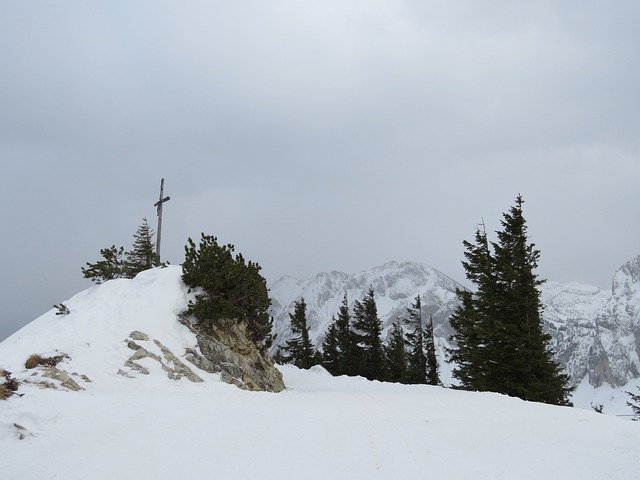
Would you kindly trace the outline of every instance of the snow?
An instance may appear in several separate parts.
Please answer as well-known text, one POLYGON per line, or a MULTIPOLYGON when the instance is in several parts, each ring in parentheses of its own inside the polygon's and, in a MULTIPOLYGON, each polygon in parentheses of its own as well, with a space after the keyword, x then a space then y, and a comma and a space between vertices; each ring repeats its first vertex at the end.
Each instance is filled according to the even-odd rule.
POLYGON ((191 333, 176 320, 190 296, 181 282, 179 266, 147 271, 132 280, 119 280, 96 286, 66 301, 72 314, 62 317, 50 311, 0 344, 0 365, 22 380, 31 377, 23 363, 31 353, 51 354, 62 351, 70 356, 59 367, 87 375, 93 381, 78 392, 42 389, 24 383, 18 392, 25 395, 0 402, 0 473, 5 479, 170 479, 174 478, 267 479, 455 479, 634 479, 638 478, 640 423, 591 411, 532 403, 496 394, 463 392, 438 387, 402 385, 368 381, 359 377, 333 377, 318 366, 306 372, 291 366, 280 366, 288 389, 278 394, 243 391, 197 369, 205 383, 169 380, 156 363, 150 374, 127 378, 116 373, 131 352, 124 342, 133 330, 142 331, 165 344, 179 357, 196 342, 191 333), (22 441, 14 423, 25 427, 22 441))

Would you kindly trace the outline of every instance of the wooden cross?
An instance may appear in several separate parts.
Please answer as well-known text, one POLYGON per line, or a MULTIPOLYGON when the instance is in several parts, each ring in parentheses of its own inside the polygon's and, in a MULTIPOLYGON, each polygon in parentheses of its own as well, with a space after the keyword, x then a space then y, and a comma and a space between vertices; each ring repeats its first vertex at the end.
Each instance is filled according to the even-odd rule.
POLYGON ((162 216, 162 209, 164 203, 170 200, 169 195, 163 198, 164 182, 164 178, 161 179, 159 201, 154 204, 157 209, 158 222, 157 231, 156 254, 157 260, 160 264, 160 252, 161 238, 162 216))

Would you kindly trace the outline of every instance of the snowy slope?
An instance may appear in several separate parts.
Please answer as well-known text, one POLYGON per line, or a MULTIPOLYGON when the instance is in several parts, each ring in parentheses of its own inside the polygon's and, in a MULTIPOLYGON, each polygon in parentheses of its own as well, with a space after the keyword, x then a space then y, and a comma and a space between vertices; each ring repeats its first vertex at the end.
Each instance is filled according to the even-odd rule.
POLYGON ((81 293, 66 302, 72 314, 61 317, 50 311, 0 344, 0 365, 21 380, 39 377, 23 367, 30 353, 69 355, 58 367, 88 376, 80 391, 40 388, 33 383, 20 386, 21 396, 0 402, 0 470, 6 479, 171 479, 175 478, 266 479, 422 479, 428 477, 458 479, 614 478, 635 480, 640 459, 640 424, 589 411, 530 403, 495 394, 461 392, 438 387, 397 385, 344 377, 334 378, 318 367, 306 372, 289 366, 281 367, 288 389, 280 394, 246 392, 194 368, 204 381, 171 380, 158 362, 147 359, 148 376, 131 370, 118 374, 131 352, 126 343, 132 331, 144 332, 180 357, 186 347, 194 347, 195 339, 176 317, 186 306, 187 296, 177 266, 145 272, 132 280, 111 281, 81 293))

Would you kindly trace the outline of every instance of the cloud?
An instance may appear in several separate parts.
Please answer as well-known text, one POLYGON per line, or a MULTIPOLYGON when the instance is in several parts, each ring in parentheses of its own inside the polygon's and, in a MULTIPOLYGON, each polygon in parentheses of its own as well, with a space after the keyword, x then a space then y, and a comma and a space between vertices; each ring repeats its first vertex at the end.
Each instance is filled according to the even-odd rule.
POLYGON ((0 146, 4 184, 0 196, 0 214, 6 226, 0 239, 4 260, 2 304, 10 305, 0 327, 10 331, 89 284, 79 276, 82 264, 96 260, 100 248, 114 244, 127 246, 143 216, 153 224, 159 179, 165 177, 168 196, 162 256, 179 264, 187 237, 213 233, 262 265, 271 281, 284 273, 305 277, 324 270, 360 271, 392 259, 425 261, 461 281, 462 240, 470 238, 483 217, 493 231, 519 192, 524 194, 532 238, 542 250, 541 274, 555 279, 591 282, 605 288, 615 267, 637 254, 639 227, 634 224, 640 146, 637 48, 640 38, 635 24, 640 8, 635 2, 461 2, 361 0, 352 2, 279 0, 271 2, 111 2, 99 5, 77 2, 4 5, 0 23, 0 58, 4 63, 0 87, 0 146))

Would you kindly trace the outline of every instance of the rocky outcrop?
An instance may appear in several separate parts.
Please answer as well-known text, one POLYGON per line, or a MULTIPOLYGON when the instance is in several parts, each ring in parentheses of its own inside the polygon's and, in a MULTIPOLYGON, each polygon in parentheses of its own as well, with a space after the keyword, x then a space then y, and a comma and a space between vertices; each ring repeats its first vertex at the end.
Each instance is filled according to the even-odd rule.
POLYGON ((281 374, 275 367, 271 358, 266 350, 257 346, 249 337, 245 323, 232 320, 221 320, 205 332, 201 330, 195 330, 198 345, 198 349, 187 349, 186 359, 201 369, 210 373, 220 373, 222 380, 243 389, 255 391, 280 392, 286 388, 281 374))
POLYGON ((69 355, 63 354, 52 357, 46 357, 34 354, 25 361, 25 366, 30 370, 34 370, 30 378, 24 380, 25 383, 33 384, 41 388, 45 388, 57 390, 60 389, 74 391, 80 391, 85 389, 75 380, 77 379, 89 384, 91 381, 86 375, 75 372, 69 373, 65 368, 58 368, 58 366, 64 359, 69 360, 69 355))
POLYGON ((141 365, 139 361, 147 358, 157 362, 170 379, 177 380, 184 378, 195 383, 200 383, 204 380, 199 376, 189 367, 183 362, 168 348, 155 338, 152 342, 148 335, 143 332, 137 331, 133 331, 130 335, 126 345, 135 352, 125 361, 124 365, 129 371, 120 370, 118 373, 124 376, 130 376, 134 372, 146 375, 150 373, 148 368, 141 365), (149 349, 159 349, 160 353, 154 353, 149 349), (141 346, 146 342, 148 343, 147 348, 141 346))

